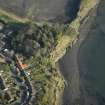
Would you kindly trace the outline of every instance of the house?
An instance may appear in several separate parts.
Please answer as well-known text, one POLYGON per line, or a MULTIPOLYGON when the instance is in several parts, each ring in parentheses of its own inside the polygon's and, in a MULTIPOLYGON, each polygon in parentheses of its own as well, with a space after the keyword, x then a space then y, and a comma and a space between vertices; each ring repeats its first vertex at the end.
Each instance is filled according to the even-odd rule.
POLYGON ((0 31, 3 30, 4 26, 4 25, 1 21, 0 23, 0 31))

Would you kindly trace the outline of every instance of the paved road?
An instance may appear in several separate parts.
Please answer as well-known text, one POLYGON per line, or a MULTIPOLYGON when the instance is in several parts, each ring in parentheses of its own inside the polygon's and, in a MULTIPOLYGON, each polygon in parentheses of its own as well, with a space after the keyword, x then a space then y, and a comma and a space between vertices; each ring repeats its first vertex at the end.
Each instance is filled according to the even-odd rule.
POLYGON ((11 72, 13 76, 13 77, 16 81, 19 85, 20 84, 20 86, 19 86, 21 91, 21 100, 20 105, 28 105, 31 99, 32 95, 32 88, 29 80, 25 72, 26 71, 22 69, 18 61, 18 60, 15 55, 11 55, 11 52, 7 51, 5 52, 3 49, 1 53, 5 56, 7 64, 10 66, 11 72), (21 79, 22 76, 24 79, 21 79))
POLYGON ((25 87, 24 88, 26 89, 23 90, 22 99, 21 98, 22 101, 22 105, 25 105, 29 104, 30 101, 32 96, 32 88, 29 80, 25 72, 25 69, 24 71, 19 63, 17 58, 15 57, 16 66, 19 70, 21 74, 22 77, 23 75, 24 79, 25 87), (23 104, 23 102, 24 102, 24 103, 23 104))
POLYGON ((25 72, 25 70, 23 70, 18 61, 18 60, 14 54, 14 56, 11 60, 11 58, 9 58, 9 62, 8 63, 10 66, 11 72, 13 76, 17 83, 18 86, 18 83, 21 91, 21 100, 20 105, 28 105, 31 99, 32 95, 32 88, 29 80, 25 72), (23 77, 25 79, 20 79, 23 77), (17 71, 18 68, 19 71, 17 71))

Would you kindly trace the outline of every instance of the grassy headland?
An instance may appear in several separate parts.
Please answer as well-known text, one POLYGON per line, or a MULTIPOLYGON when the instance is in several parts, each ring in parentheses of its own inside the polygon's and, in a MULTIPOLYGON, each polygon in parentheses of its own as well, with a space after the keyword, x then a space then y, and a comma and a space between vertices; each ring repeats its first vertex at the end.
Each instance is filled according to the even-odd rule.
MULTIPOLYGON (((29 66, 26 71, 26 72, 30 74, 29 76, 31 83, 33 87, 33 104, 35 101, 36 105, 60 105, 61 103, 61 98, 64 88, 64 79, 61 74, 60 75, 59 69, 56 64, 59 60, 65 53, 67 48, 71 46, 72 48, 72 44, 77 40, 77 36, 80 32, 78 30, 81 24, 81 19, 83 19, 90 10, 92 8, 96 5, 96 2, 91 1, 87 0, 82 0, 81 3, 80 9, 77 17, 72 23, 68 25, 64 25, 63 28, 56 24, 54 25, 49 26, 48 24, 43 24, 45 25, 38 26, 35 22, 28 19, 23 19, 11 13, 8 13, 2 10, 0 10, 0 20, 4 21, 7 25, 8 29, 9 29, 13 31, 11 41, 8 43, 11 50, 12 48, 21 60, 29 66), (21 30, 20 28, 14 31, 14 26, 16 26, 20 27, 22 24, 22 26, 21 30)), ((9 87, 9 92, 11 93, 11 97, 17 97, 18 100, 18 98, 15 93, 19 90, 18 89, 15 85, 14 89, 14 93, 11 88, 12 88, 14 84, 12 83, 13 81, 9 75, 5 77, 5 74, 10 74, 9 67, 5 65, 0 64, 0 71, 2 71, 2 74, 9 87)), ((10 105, 10 103, 6 103, 6 105, 10 105)), ((5 29, 2 31, 5 32, 5 29)))

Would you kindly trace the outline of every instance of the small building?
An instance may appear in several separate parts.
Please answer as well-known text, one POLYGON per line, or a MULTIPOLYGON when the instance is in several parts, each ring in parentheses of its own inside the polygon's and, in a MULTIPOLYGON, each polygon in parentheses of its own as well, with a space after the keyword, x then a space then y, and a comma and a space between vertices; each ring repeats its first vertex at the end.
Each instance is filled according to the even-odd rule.
POLYGON ((2 50, 5 44, 6 43, 0 40, 0 52, 2 50))
POLYGON ((0 31, 3 30, 4 26, 4 25, 1 21, 0 23, 0 31))
POLYGON ((6 36, 4 33, 0 33, 0 40, 1 40, 7 37, 6 36))

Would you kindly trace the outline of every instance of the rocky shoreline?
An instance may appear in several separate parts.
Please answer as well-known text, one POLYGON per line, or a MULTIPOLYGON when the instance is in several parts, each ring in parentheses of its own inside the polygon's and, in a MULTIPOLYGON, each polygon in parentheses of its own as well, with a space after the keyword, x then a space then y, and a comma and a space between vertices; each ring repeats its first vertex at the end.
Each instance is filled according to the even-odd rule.
MULTIPOLYGON (((60 69, 62 74, 66 80, 68 84, 65 88, 64 93, 63 100, 63 105, 72 105, 76 104, 85 105, 103 105, 105 104, 103 100, 104 98, 104 93, 101 93, 101 89, 103 90, 104 85, 101 84, 95 81, 101 81, 99 82, 103 83, 100 77, 101 77, 103 72, 104 67, 103 64, 104 60, 103 59, 101 63, 98 62, 99 57, 103 57, 100 55, 103 55, 104 56, 102 52, 99 51, 104 51, 104 48, 101 49, 100 47, 98 48, 95 46, 104 46, 104 42, 102 43, 101 41, 103 40, 100 34, 102 34, 104 39, 104 33, 102 33, 102 31, 104 27, 102 29, 102 24, 97 26, 97 22, 99 24, 99 19, 101 19, 100 21, 102 22, 101 20, 104 19, 104 15, 102 13, 101 15, 102 17, 100 18, 100 15, 97 14, 97 10, 98 12, 101 5, 99 4, 103 2, 105 2, 105 1, 100 2, 100 3, 94 7, 89 14, 89 16, 85 18, 82 25, 80 25, 79 34, 80 32, 80 38, 77 42, 73 47, 73 48, 68 51, 60 61, 60 69), (93 52, 97 54, 96 55, 92 55, 92 51, 95 51, 93 52), (93 63, 97 63, 97 69, 96 68, 96 65, 93 63), (95 69, 96 69, 97 70, 96 72, 95 69), (93 60, 96 59, 95 61, 93 60), (93 67, 93 71, 92 69, 93 67), (93 49, 95 50, 92 50, 93 49), (101 50, 98 50, 99 49, 101 50), (100 70, 102 71, 99 71, 100 70), (97 73, 98 72, 98 75, 97 73), (92 80, 93 79, 95 80, 92 80)), ((99 12, 103 11, 100 9, 101 11, 99 12)), ((103 77, 102 77, 103 79, 105 78, 103 77)))

